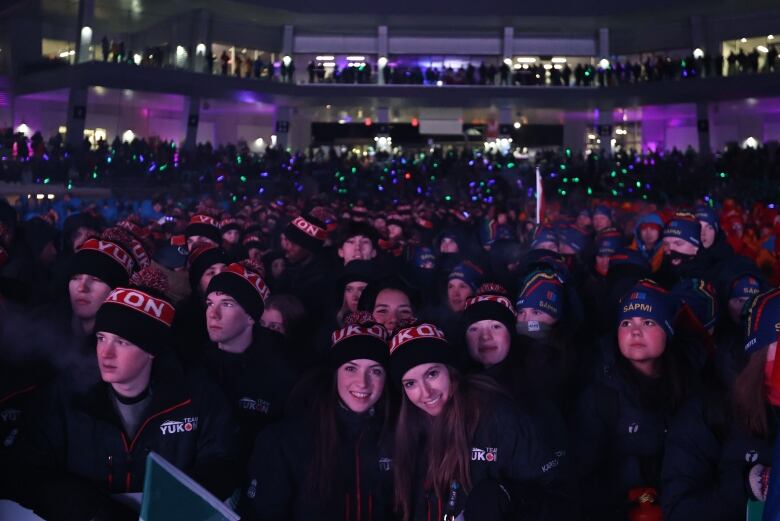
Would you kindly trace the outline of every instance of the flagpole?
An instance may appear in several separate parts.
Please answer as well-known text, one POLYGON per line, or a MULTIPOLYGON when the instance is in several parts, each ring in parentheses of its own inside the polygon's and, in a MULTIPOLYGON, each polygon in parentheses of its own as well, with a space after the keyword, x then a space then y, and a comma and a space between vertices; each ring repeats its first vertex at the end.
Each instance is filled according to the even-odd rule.
POLYGON ((537 164, 535 173, 536 179, 536 223, 539 224, 541 223, 543 216, 543 205, 544 199, 542 179, 540 169, 540 168, 537 164))

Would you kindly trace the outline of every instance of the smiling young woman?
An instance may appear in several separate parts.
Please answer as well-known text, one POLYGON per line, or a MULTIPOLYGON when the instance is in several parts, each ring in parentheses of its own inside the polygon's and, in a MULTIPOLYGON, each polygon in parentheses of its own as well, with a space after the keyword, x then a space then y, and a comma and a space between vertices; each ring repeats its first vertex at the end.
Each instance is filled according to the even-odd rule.
POLYGON ((351 320, 343 329, 333 332, 328 361, 315 376, 301 383, 314 401, 305 414, 292 417, 261 432, 257 439, 249 466, 248 479, 239 509, 244 519, 282 519, 297 520, 370 519, 379 521, 392 519, 391 462, 385 435, 390 414, 389 397, 385 390, 388 357, 387 334, 383 326, 370 321, 370 314, 351 320))
POLYGON ((456 369, 452 349, 439 328, 431 324, 420 324, 399 330, 391 342, 391 373, 402 394, 394 446, 394 464, 395 506, 403 520, 454 519, 463 514, 466 519, 497 520, 509 515, 538 519, 553 518, 553 504, 572 500, 557 488, 555 481, 559 462, 547 446, 536 422, 516 408, 494 381, 483 376, 464 376, 456 369))

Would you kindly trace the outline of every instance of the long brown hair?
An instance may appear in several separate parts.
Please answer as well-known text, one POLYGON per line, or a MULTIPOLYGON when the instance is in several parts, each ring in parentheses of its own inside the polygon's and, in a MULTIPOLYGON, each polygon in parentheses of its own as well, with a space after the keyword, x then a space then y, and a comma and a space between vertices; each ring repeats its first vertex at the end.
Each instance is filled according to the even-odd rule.
POLYGON ((740 371, 735 380, 732 392, 732 405, 735 416, 751 434, 764 438, 768 438, 770 431, 769 419, 767 413, 768 403, 766 395, 764 370, 767 359, 768 346, 751 354, 745 367, 740 371))
POLYGON ((412 513, 412 488, 417 464, 421 456, 425 458, 426 466, 425 484, 432 488, 438 497, 444 497, 452 481, 457 481, 466 493, 473 488, 469 470, 472 440, 480 419, 485 412, 485 395, 495 393, 504 394, 492 379, 482 376, 463 376, 454 367, 446 366, 451 380, 449 398, 442 411, 437 417, 431 417, 410 402, 403 391, 398 419, 396 427, 393 465, 394 471, 394 504, 404 521, 409 521, 412 513), (425 455, 419 453, 422 445, 427 449, 425 455))
MULTIPOLYGON (((329 366, 316 372, 312 379, 314 383, 311 388, 315 397, 311 408, 311 412, 315 427, 312 458, 306 481, 307 490, 323 499, 330 497, 334 480, 334 470, 340 465, 336 459, 338 455, 338 441, 340 436, 337 419, 337 407, 345 407, 341 404, 337 388, 337 379, 338 369, 329 366)), ((379 444, 383 444, 390 421, 392 407, 386 382, 381 396, 375 405, 376 414, 380 414, 381 429, 379 439, 379 444)))

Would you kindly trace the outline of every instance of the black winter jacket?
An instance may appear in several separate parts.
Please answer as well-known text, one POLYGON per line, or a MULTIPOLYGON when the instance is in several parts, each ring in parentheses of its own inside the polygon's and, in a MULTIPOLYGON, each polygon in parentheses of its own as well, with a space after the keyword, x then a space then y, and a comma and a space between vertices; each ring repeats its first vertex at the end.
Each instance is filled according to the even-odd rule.
MULTIPOLYGON (((759 463, 771 467, 774 450, 773 435, 766 440, 750 435, 735 422, 712 409, 723 409, 723 398, 717 405, 708 405, 708 401, 701 399, 691 400, 682 408, 672 424, 667 441, 663 464, 663 483, 662 504, 665 521, 700 519, 711 521, 729 521, 744 518, 746 505, 750 495, 746 477, 751 466, 759 463)), ((770 421, 776 426, 775 414, 770 411, 770 421)))
POLYGON ((253 341, 247 350, 240 354, 225 352, 212 343, 206 348, 203 361, 206 370, 223 391, 232 406, 234 416, 239 425, 241 433, 241 449, 242 461, 246 460, 251 453, 251 448, 259 431, 282 418, 285 410, 287 399, 298 378, 299 372, 292 362, 283 352, 283 339, 280 334, 263 327, 256 326, 253 331, 253 341))
POLYGON ((155 451, 218 496, 224 498, 231 494, 237 484, 235 451, 237 430, 224 397, 204 375, 187 374, 172 360, 165 360, 163 355, 155 359, 150 386, 151 402, 148 415, 132 438, 126 435, 112 403, 110 386, 100 381, 87 386, 60 379, 43 393, 38 407, 27 413, 19 441, 20 454, 28 464, 20 476, 26 487, 36 491, 31 508, 47 520, 90 520, 105 510, 109 493, 141 492, 143 486, 146 458, 149 451, 155 451))
POLYGON ((340 407, 336 411, 339 436, 334 459, 336 463, 330 476, 317 476, 330 482, 330 492, 327 498, 321 498, 309 479, 314 455, 314 440, 316 423, 311 416, 291 418, 274 425, 259 434, 248 469, 247 485, 238 508, 243 519, 262 521, 380 521, 392 519, 392 472, 390 454, 385 444, 380 440, 381 418, 367 414, 359 415, 340 407))
MULTIPOLYGON (((492 403, 483 403, 484 411, 472 440, 470 474, 473 487, 471 495, 457 499, 456 504, 465 506, 466 512, 481 513, 482 520, 488 518, 486 512, 491 512, 490 519, 515 520, 547 520, 558 519, 557 508, 559 503, 574 501, 557 483, 559 461, 548 445, 537 422, 522 412, 509 400, 498 395, 484 395, 493 397, 492 403), (495 490, 501 490, 485 494, 485 486, 495 490), (482 501, 487 496, 488 502, 482 501)), ((426 460, 424 456, 418 458, 414 479, 412 504, 413 508, 411 519, 417 521, 439 520, 443 518, 449 498, 438 498, 432 489, 424 483, 426 460)))
POLYGON ((584 519, 603 520, 625 520, 629 508, 628 493, 630 489, 640 487, 660 488, 661 463, 663 455, 666 432, 674 414, 662 381, 655 381, 637 374, 630 378, 632 369, 619 367, 612 362, 607 362, 600 377, 581 394, 570 421, 571 452, 576 464, 579 477, 584 519))

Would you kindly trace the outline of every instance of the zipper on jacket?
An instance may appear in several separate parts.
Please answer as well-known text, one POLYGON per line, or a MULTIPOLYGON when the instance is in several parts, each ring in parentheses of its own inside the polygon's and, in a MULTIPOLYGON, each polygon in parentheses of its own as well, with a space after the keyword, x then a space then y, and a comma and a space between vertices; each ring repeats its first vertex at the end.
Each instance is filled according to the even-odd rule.
POLYGON ((365 431, 363 431, 358 438, 355 447, 355 456, 356 478, 356 521, 361 521, 361 485, 360 462, 360 452, 359 448, 365 431))
POLYGON ((113 492, 112 487, 113 489, 113 456, 109 455, 107 458, 107 463, 108 469, 107 480, 109 492, 113 492))
POLYGON ((348 492, 346 492, 345 495, 345 506, 344 519, 345 521, 349 521, 350 519, 350 496, 348 492))
POLYGON ((132 462, 132 452, 135 446, 146 426, 155 418, 168 413, 174 410, 190 404, 192 400, 188 399, 180 403, 166 409, 158 412, 148 417, 139 428, 132 440, 129 444, 124 432, 120 429, 120 434, 125 452, 127 456, 127 460, 128 470, 125 477, 125 482, 126 492, 130 492, 131 488, 132 475, 129 468, 132 462))

